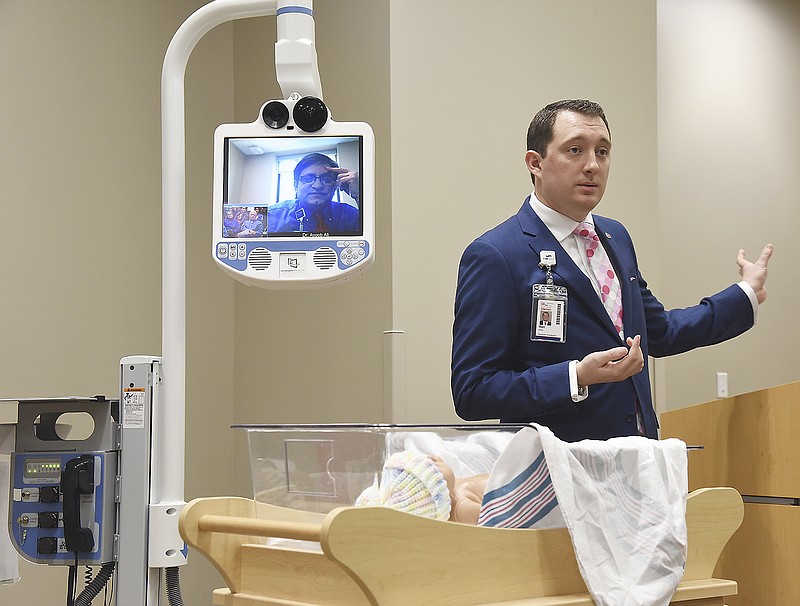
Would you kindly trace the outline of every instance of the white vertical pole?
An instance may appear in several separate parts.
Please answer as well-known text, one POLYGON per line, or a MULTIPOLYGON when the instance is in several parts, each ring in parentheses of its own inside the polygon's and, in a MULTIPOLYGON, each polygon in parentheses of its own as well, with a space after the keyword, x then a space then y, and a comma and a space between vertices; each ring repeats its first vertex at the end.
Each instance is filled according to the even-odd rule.
POLYGON ((406 352, 405 331, 401 330, 384 331, 383 349, 384 363, 384 423, 399 424, 408 422, 406 383, 406 352))
POLYGON ((190 54, 199 40, 215 26, 236 19, 276 14, 276 0, 216 0, 203 6, 189 17, 176 32, 166 52, 161 78, 162 112, 162 374, 163 379, 161 404, 156 412, 157 442, 154 446, 153 473, 151 504, 182 507, 184 502, 186 318, 185 171, 185 123, 184 84, 185 70, 190 54))
POLYGON ((277 0, 277 41, 275 47, 276 74, 284 97, 288 99, 293 92, 304 96, 312 95, 322 100, 322 89, 318 69, 315 45, 315 23, 313 17, 312 0, 277 0))

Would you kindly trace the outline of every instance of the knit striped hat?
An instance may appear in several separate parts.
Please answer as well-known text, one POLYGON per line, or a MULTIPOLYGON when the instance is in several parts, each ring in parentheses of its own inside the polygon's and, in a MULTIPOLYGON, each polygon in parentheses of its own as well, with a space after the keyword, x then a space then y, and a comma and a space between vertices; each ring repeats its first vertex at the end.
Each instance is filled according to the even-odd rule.
POLYGON ((384 465, 379 485, 367 488, 357 499, 356 506, 382 506, 417 515, 442 520, 449 520, 451 503, 446 481, 436 465, 427 455, 411 451, 400 451, 390 456, 384 465))

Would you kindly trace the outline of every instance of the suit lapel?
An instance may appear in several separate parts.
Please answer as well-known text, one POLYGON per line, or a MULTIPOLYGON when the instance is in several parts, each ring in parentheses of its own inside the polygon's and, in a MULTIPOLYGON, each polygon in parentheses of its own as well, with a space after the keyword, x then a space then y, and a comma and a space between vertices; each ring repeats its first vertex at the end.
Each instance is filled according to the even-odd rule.
MULTIPOLYGON (((541 251, 551 250, 556 252, 556 265, 552 272, 559 276, 569 287, 570 293, 580 297, 608 330, 618 336, 606 310, 589 279, 570 257, 529 204, 529 197, 525 201, 517 215, 521 229, 529 238, 529 245, 533 252, 537 266, 541 251)), ((615 257, 610 256, 614 268, 618 266, 615 257)), ((601 235, 604 245, 607 239, 601 235)), ((625 300, 625 292, 623 292, 623 305, 625 300)))

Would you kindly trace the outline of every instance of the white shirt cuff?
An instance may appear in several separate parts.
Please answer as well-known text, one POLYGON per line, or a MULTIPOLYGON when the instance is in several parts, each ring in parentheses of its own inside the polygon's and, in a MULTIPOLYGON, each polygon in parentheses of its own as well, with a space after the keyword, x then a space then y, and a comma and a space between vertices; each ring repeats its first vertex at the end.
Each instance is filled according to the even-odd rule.
POLYGON ((755 293, 752 287, 745 281, 740 281, 737 285, 740 287, 750 300, 753 312, 753 325, 757 325, 758 307, 758 301, 755 293))
POLYGON ((570 387, 570 393, 572 401, 577 403, 584 400, 589 396, 588 387, 579 387, 577 379, 577 361, 575 360, 569 362, 568 368, 570 387))

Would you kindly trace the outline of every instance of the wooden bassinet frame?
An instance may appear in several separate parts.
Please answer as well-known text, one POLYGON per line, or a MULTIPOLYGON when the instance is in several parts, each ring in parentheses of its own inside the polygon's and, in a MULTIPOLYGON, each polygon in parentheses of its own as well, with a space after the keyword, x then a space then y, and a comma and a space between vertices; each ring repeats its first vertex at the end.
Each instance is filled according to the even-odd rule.
MULTIPOLYGON (((342 507, 325 514, 298 511, 234 497, 196 499, 183 508, 179 530, 188 544, 205 555, 222 575, 228 587, 214 591, 213 603, 223 606, 588 606, 594 605, 579 571, 567 529, 536 530, 487 528, 428 519, 385 508, 342 507), (319 542, 322 552, 291 547, 263 544, 263 537, 319 542)), ((742 522, 744 507, 739 493, 730 488, 707 488, 690 493, 687 503, 688 555, 685 573, 671 603, 688 606, 723 606, 725 596, 737 594, 736 581, 713 578, 713 572, 722 549, 742 522)))

